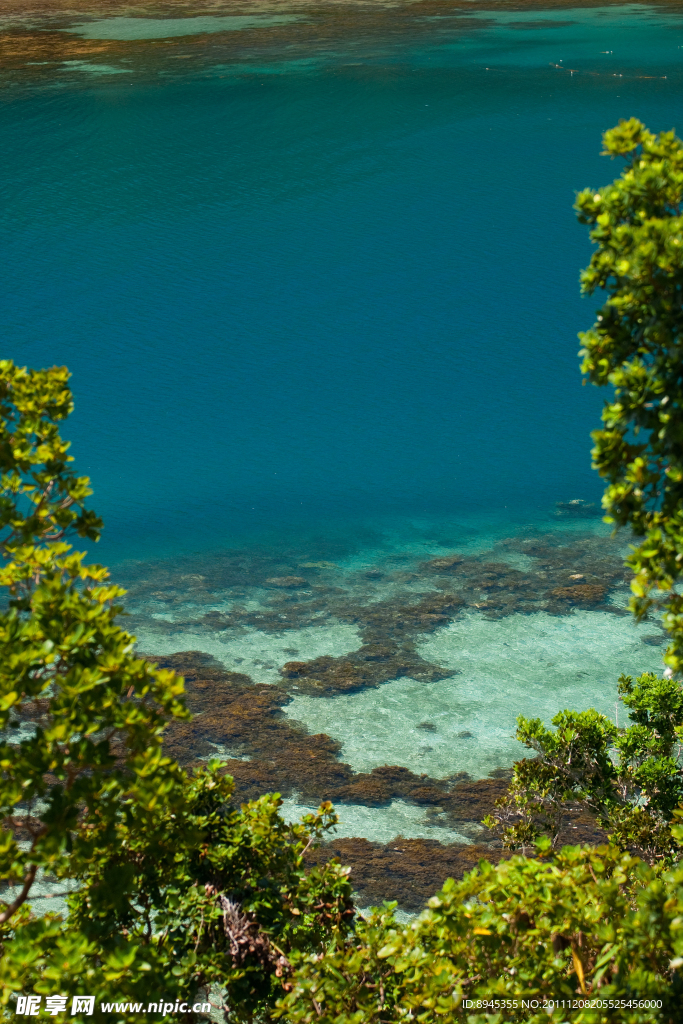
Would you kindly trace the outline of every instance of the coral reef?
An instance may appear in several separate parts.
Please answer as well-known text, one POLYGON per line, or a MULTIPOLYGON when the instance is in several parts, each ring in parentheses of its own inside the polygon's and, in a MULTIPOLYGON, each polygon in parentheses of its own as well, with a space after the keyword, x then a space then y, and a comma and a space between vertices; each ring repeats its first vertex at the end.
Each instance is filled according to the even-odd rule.
POLYGON ((386 681, 406 676, 419 680, 432 681, 453 676, 453 670, 433 665, 425 661, 411 649, 411 645, 396 646, 388 644, 365 644, 357 651, 343 657, 322 656, 309 662, 287 662, 280 671, 284 681, 296 681, 299 690, 319 695, 330 695, 378 686, 386 681))
POLYGON ((498 618, 517 612, 527 613, 543 609, 552 614, 567 614, 571 607, 600 608, 618 614, 622 610, 605 601, 611 589, 624 583, 628 578, 616 549, 596 536, 571 539, 563 544, 555 533, 534 538, 512 538, 497 545, 499 552, 507 557, 505 561, 487 561, 482 558, 457 555, 432 560, 422 564, 422 571, 443 579, 442 585, 452 588, 456 583, 458 596, 470 606, 478 607, 487 618, 498 618), (527 569, 517 568, 514 563, 515 555, 530 564, 527 569))
POLYGON ((144 578, 129 569, 122 582, 129 584, 128 610, 132 613, 132 627, 163 633, 187 632, 214 634, 248 628, 277 633, 340 622, 356 626, 363 642, 361 650, 342 659, 289 663, 283 670, 283 683, 324 696, 370 686, 404 675, 427 680, 442 678, 440 666, 427 665, 416 653, 415 642, 472 609, 490 620, 543 610, 554 615, 570 615, 573 609, 598 609, 621 616, 626 610, 612 599, 616 590, 631 579, 622 562, 622 552, 610 539, 594 535, 562 534, 558 532, 506 539, 482 555, 447 554, 424 562, 404 556, 386 557, 380 565, 348 570, 327 559, 313 557, 317 551, 232 552, 213 555, 208 559, 144 564, 144 578), (306 577, 297 573, 306 565, 306 577))
POLYGON ((396 838, 384 846, 361 838, 340 839, 324 844, 307 854, 308 864, 319 864, 334 858, 352 868, 351 880, 359 906, 380 905, 383 900, 396 900, 403 911, 416 912, 422 910, 427 900, 438 891, 448 877, 459 878, 484 858, 496 862, 503 856, 502 851, 476 845, 456 844, 445 846, 434 840, 396 838))
MULTIPOLYGON (((403 911, 416 912, 422 910, 427 901, 443 884, 448 876, 458 879, 484 859, 494 863, 511 854, 496 844, 442 844, 435 840, 421 839, 406 839, 400 836, 383 845, 360 838, 336 839, 308 852, 307 861, 311 864, 319 864, 334 858, 352 868, 351 880, 360 906, 378 905, 384 900, 396 900, 403 911)), ((607 838, 588 814, 575 814, 565 819, 560 837, 560 845, 584 843, 602 844, 607 838)), ((477 811, 489 805, 487 800, 477 805, 477 811)))
POLYGON ((390 639, 399 641, 414 634, 431 632, 450 621, 466 604, 462 596, 448 592, 442 593, 430 593, 419 599, 408 602, 405 595, 354 608, 339 607, 336 611, 337 617, 343 621, 357 624, 366 643, 386 641, 390 639))
POLYGON ((340 744, 325 734, 312 735, 280 712, 291 697, 279 688, 254 685, 248 676, 227 672, 204 653, 190 652, 152 661, 185 675, 187 703, 195 718, 190 722, 171 722, 164 740, 167 752, 187 767, 211 756, 222 756, 235 780, 237 798, 244 801, 275 790, 285 796, 299 795, 302 802, 311 803, 328 800, 373 806, 387 805, 396 798, 421 806, 439 808, 441 824, 474 825, 479 831, 479 824, 505 790, 507 772, 500 778, 473 781, 462 775, 438 781, 400 766, 380 766, 367 773, 356 773, 338 758, 340 744))
MULTIPOLYGON (((295 692, 332 700, 338 695, 388 684, 402 676, 430 682, 456 673, 420 658, 418 640, 466 614, 492 619, 540 611, 564 617, 579 609, 595 608, 617 615, 625 612, 614 599, 630 578, 621 561, 622 551, 605 536, 555 531, 505 539, 483 554, 448 553, 426 560, 403 553, 384 556, 374 564, 343 566, 344 552, 330 544, 296 550, 234 552, 128 567, 133 630, 140 624, 148 635, 168 633, 179 644, 184 634, 238 637, 250 629, 272 634, 338 622, 356 627, 362 641, 358 650, 342 656, 291 660, 281 666, 278 685, 261 685, 196 651, 152 659, 185 675, 188 705, 196 717, 189 723, 172 723, 166 736, 166 750, 187 767, 219 755, 235 780, 238 801, 275 791, 308 805, 329 799, 337 803, 387 808, 396 799, 424 808, 425 820, 466 836, 475 843, 447 846, 432 840, 398 839, 384 846, 361 839, 336 840, 311 856, 339 856, 353 865, 361 903, 396 897, 404 909, 417 909, 448 875, 459 875, 483 856, 498 858, 503 851, 481 822, 505 791, 511 770, 503 768, 481 780, 461 774, 439 779, 388 764, 358 773, 340 759, 340 744, 324 733, 313 735, 282 712, 295 692)), ((564 827, 562 842, 599 840, 601 835, 590 818, 569 815, 564 827)), ((652 634, 641 639, 651 646, 666 642, 654 623, 652 634)), ((428 719, 418 724, 427 740, 437 725, 428 719)), ((457 741, 472 739, 465 728, 457 741)))
MULTIPOLYGON (((280 60, 284 49, 289 59, 324 60, 350 46, 355 55, 380 52, 434 33, 434 18, 457 15, 457 34, 480 31, 486 23, 473 0, 434 0, 419 0, 406 4, 380 5, 352 0, 331 5, 314 0, 301 0, 290 9, 296 18, 283 25, 266 16, 274 11, 258 7, 255 18, 253 5, 215 0, 158 0, 141 8, 115 0, 8 0, 3 5, 3 25, 0 34, 0 55, 3 74, 8 81, 49 81, 55 66, 68 62, 97 65, 142 75, 179 75, 186 66, 224 75, 225 69, 235 62, 242 70, 252 65, 255 71, 267 61, 280 60), (172 37, 145 39, 89 39, 64 31, 76 22, 105 17, 129 17, 133 14, 156 18, 236 15, 251 16, 251 25, 243 24, 240 30, 211 31, 172 37)), ((558 0, 528 0, 543 9, 560 4, 558 0)), ((605 0, 582 0, 582 5, 604 5, 605 0)))

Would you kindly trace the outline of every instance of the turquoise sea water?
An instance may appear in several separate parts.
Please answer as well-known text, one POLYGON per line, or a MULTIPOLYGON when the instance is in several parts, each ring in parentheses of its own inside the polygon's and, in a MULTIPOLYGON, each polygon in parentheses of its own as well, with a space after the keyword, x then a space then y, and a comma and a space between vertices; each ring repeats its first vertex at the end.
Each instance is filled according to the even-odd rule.
MULTIPOLYGON (((65 362, 72 370, 77 409, 68 428, 79 468, 91 476, 107 529, 96 555, 132 581, 178 565, 171 611, 139 600, 137 630, 146 649, 161 654, 194 646, 268 683, 288 658, 343 654, 360 646, 351 626, 329 618, 287 631, 231 634, 193 626, 191 578, 202 577, 216 552, 238 551, 260 557, 327 560, 352 575, 391 557, 413 560, 457 549, 482 551, 502 538, 558 530, 555 502, 601 495, 588 452, 603 396, 579 381, 576 333, 592 322, 596 301, 579 298, 578 274, 591 248, 571 209, 575 190, 607 182, 619 169, 599 156, 601 131, 634 114, 656 130, 677 127, 682 89, 683 18, 648 6, 514 11, 481 3, 475 11, 433 6, 397 31, 389 16, 370 33, 332 30, 317 9, 232 14, 182 18, 63 18, 55 29, 72 42, 102 40, 105 49, 39 59, 7 81, 0 105, 2 128, 3 352, 33 366, 65 362), (152 47, 181 39, 184 60, 158 64, 160 49, 106 49, 107 45, 152 47)), ((342 756, 360 771, 388 761, 440 776, 463 770, 481 776, 519 753, 510 736, 517 711, 547 716, 568 701, 613 709, 617 674, 658 666, 661 651, 644 645, 630 620, 591 610, 552 616, 540 611, 490 622, 472 608, 463 619, 422 640, 432 660, 461 673, 429 685, 405 679, 330 700, 296 696, 286 713, 343 741, 342 756), (413 728, 426 716, 445 725, 428 744, 413 728)), ((258 607, 267 597, 251 576, 239 599, 258 607)), ((213 596, 217 608, 233 599, 219 586, 213 596)), ((570 525, 600 533, 599 519, 570 525)))

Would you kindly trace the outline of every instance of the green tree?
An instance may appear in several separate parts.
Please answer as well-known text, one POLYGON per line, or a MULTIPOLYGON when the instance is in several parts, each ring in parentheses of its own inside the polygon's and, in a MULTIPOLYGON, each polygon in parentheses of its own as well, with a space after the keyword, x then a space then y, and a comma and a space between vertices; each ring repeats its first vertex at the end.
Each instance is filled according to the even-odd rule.
POLYGON ((604 427, 594 433, 593 464, 608 483, 602 500, 608 519, 643 539, 626 561, 634 573, 631 608, 639 620, 652 609, 661 610, 672 641, 665 660, 674 672, 683 669, 683 596, 675 589, 683 568, 683 298, 683 145, 672 131, 653 135, 636 119, 624 121, 604 135, 604 154, 625 159, 626 165, 620 177, 602 189, 581 191, 576 202, 579 220, 592 228, 590 236, 597 246, 588 268, 582 273, 582 289, 587 295, 602 290, 607 298, 592 328, 581 336, 584 374, 594 384, 615 389, 602 414, 604 427))
POLYGON ((537 719, 518 718, 517 737, 539 756, 517 763, 509 792, 487 824, 499 827, 508 847, 530 844, 541 833, 549 834, 556 844, 567 805, 578 803, 594 813, 613 841, 625 849, 636 850, 650 861, 678 859, 682 850, 667 826, 683 795, 683 690, 675 675, 683 666, 683 598, 675 589, 683 566, 683 221, 683 146, 672 131, 655 136, 634 118, 604 134, 604 154, 626 158, 622 175, 605 188, 580 192, 575 203, 580 221, 591 226, 590 238, 598 245, 582 278, 583 292, 605 291, 607 298, 591 330, 581 334, 583 371, 594 384, 613 387, 613 397, 604 405, 604 428, 594 432, 593 465, 608 482, 603 499, 607 521, 645 538, 630 554, 626 563, 633 571, 631 609, 637 620, 659 610, 671 637, 664 680, 648 673, 635 681, 622 677, 618 689, 633 724, 623 731, 595 711, 562 712, 553 719, 554 732, 537 719))
POLYGON ((281 999, 279 1014, 290 1024, 383 1024, 406 1021, 429 1023, 458 1021, 476 1024, 526 1021, 532 1024, 550 1021, 595 1024, 619 1021, 625 1024, 681 1024, 683 1010, 683 867, 663 873, 614 848, 566 848, 549 859, 516 856, 495 866, 485 862, 458 883, 449 880, 415 921, 404 927, 392 917, 391 904, 360 922, 353 937, 337 939, 325 956, 298 956, 292 990, 281 999))
POLYGON ((101 523, 85 504, 90 494, 88 478, 76 476, 58 425, 73 409, 66 368, 30 372, 6 361, 0 364, 0 549, 4 561, 0 576, 7 595, 0 623, 0 878, 5 887, 0 905, 0 1004, 11 1016, 17 994, 96 996, 96 1016, 110 1020, 135 1020, 139 1014, 126 1008, 102 1012, 100 1002, 202 1002, 212 984, 225 994, 233 1019, 267 1018, 276 996, 286 986, 292 950, 315 951, 338 930, 345 931, 353 915, 347 873, 336 864, 305 874, 302 853, 336 821, 329 805, 292 827, 278 815, 279 798, 273 795, 237 808, 231 804, 232 784, 215 761, 191 779, 163 753, 163 732, 169 718, 186 718, 182 679, 134 656, 134 639, 118 625, 124 591, 108 582, 108 570, 85 562, 68 544, 70 534, 96 541, 101 523), (70 915, 37 914, 29 902, 37 880, 43 875, 79 886, 69 898, 70 915))
POLYGON ((555 730, 547 729, 540 719, 518 718, 517 738, 538 755, 536 759, 516 762, 507 795, 499 801, 495 812, 484 821, 490 828, 500 831, 508 848, 531 847, 540 835, 549 835, 556 847, 567 810, 578 805, 594 814, 614 845, 637 853, 651 863, 661 860, 672 863, 680 857, 683 849, 669 828, 677 807, 683 800, 683 764, 680 756, 683 737, 683 690, 677 680, 646 674, 634 681, 622 675, 618 688, 633 724, 623 730, 593 709, 584 712, 562 711, 551 720, 555 730))

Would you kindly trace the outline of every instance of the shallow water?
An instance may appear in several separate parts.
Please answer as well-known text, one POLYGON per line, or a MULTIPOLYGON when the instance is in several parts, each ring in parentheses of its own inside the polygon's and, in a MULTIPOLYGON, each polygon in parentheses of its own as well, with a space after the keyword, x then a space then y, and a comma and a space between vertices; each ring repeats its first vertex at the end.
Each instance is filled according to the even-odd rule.
MULTIPOLYGON (((244 673, 256 683, 286 690, 282 711, 287 721, 339 742, 339 759, 358 774, 390 763, 436 780, 483 779, 526 753, 513 736, 518 714, 549 720, 562 708, 595 708, 624 725, 627 715, 616 694, 619 675, 659 670, 666 637, 655 622, 635 624, 625 610, 629 589, 622 563, 624 548, 610 539, 598 518, 554 518, 530 523, 511 536, 462 528, 461 544, 443 548, 423 534, 385 536, 385 546, 360 548, 335 562, 320 559, 320 548, 254 549, 188 556, 181 560, 130 562, 119 570, 129 589, 130 625, 145 653, 162 657, 190 650, 207 654, 231 672, 244 673)), ((396 834, 459 841, 448 821, 395 798, 389 805, 374 807, 340 803, 341 836, 359 834, 384 842, 396 834)), ((284 775, 293 793, 284 804, 288 814, 303 813, 311 804, 296 799, 297 775, 284 775)), ((233 741, 212 748, 213 755, 242 756, 233 741)), ((441 522, 441 533, 452 542, 457 526, 441 522)))
POLYGON ((201 34, 210 34, 228 31, 242 31, 246 29, 290 24, 299 20, 296 15, 208 16, 172 18, 116 17, 85 22, 70 26, 61 30, 72 33, 87 39, 124 41, 129 40, 164 39, 201 34))
MULTIPOLYGON (((638 115, 653 129, 670 128, 679 118, 683 24, 679 12, 641 6, 512 10, 504 6, 417 3, 407 8, 216 5, 135 18, 115 5, 55 18, 6 15, 8 49, 0 114, 7 149, 2 172, 5 354, 24 364, 68 363, 78 406, 68 429, 79 469, 90 474, 107 526, 97 554, 130 588, 131 625, 150 655, 200 649, 261 684, 281 685, 284 664, 347 654, 395 636, 395 619, 368 625, 367 607, 418 602, 451 586, 420 567, 423 561, 456 551, 539 576, 520 598, 507 576, 509 603, 492 610, 474 565, 460 586, 467 604, 437 628, 405 634, 415 656, 443 671, 442 679, 400 677, 321 697, 291 681, 285 714, 342 742, 341 757, 359 771, 389 762, 440 777, 464 771, 477 778, 520 755, 512 734, 517 713, 548 717, 567 704, 615 713, 617 675, 659 667, 659 630, 614 613, 627 595, 623 580, 609 578, 605 603, 560 602, 549 593, 571 583, 558 555, 547 581, 539 557, 526 554, 522 541, 550 534, 569 549, 574 538, 607 535, 596 516, 555 515, 556 502, 600 500, 588 452, 603 396, 579 382, 576 332, 592 322, 596 300, 580 300, 577 281, 591 249, 570 208, 577 188, 603 184, 619 170, 599 157, 600 133, 621 117, 638 115), (267 581, 292 575, 306 579, 292 590, 267 581)), ((397 801, 381 811, 349 807, 346 833, 432 835, 434 827, 397 801)), ((596 548, 584 557, 602 586, 596 548)))
POLYGON ((618 674, 636 674, 661 667, 661 651, 643 646, 639 638, 652 632, 652 625, 635 626, 628 618, 615 618, 603 612, 578 611, 568 621, 544 614, 514 616, 492 623, 473 613, 439 631, 420 645, 420 653, 430 661, 452 668, 459 674, 429 684, 404 677, 378 689, 324 701, 310 696, 295 697, 286 710, 293 718, 305 722, 312 732, 324 732, 343 742, 341 757, 359 772, 387 763, 401 765, 440 778, 463 771, 478 779, 526 754, 524 746, 513 739, 517 714, 549 720, 566 706, 581 709, 592 706, 614 720, 618 674))

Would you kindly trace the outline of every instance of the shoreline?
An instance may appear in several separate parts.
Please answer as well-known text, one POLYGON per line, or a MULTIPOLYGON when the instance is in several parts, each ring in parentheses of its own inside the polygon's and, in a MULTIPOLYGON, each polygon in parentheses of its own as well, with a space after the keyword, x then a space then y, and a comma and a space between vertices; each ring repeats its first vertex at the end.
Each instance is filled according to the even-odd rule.
MULTIPOLYGON (((618 0, 410 0, 399 3, 369 3, 365 0, 336 0, 322 5, 318 0, 273 0, 267 3, 220 0, 179 0, 173 3, 127 4, 117 0, 67 0, 46 6, 43 0, 5 5, 0 19, 0 56, 6 81, 18 74, 41 83, 58 72, 90 70, 90 78, 137 73, 176 75, 182 66, 207 70, 229 64, 259 67, 286 50, 288 62, 317 56, 326 59, 350 45, 354 60, 365 55, 352 48, 367 49, 366 60, 372 62, 377 55, 373 47, 399 46, 449 34, 458 37, 496 26, 500 15, 621 8, 669 15, 683 11, 683 0, 639 0, 626 4, 618 0), (106 29, 105 38, 98 38, 96 28, 88 34, 88 23, 120 18, 120 28, 106 29), (135 20, 174 23, 168 36, 158 25, 136 26, 135 20), (184 35, 178 22, 188 19, 192 31, 184 35), (226 18, 236 22, 226 28, 226 18)), ((507 21, 511 31, 544 29, 548 23, 541 18, 537 22, 507 21)))
POLYGON ((502 10, 522 11, 534 8, 549 10, 556 9, 581 9, 607 7, 648 7, 663 11, 683 9, 683 0, 392 0, 373 1, 368 0, 267 0, 170 0, 166 2, 128 3, 123 0, 47 0, 10 0, 3 5, 0 21, 14 17, 19 18, 68 19, 85 15, 100 16, 155 17, 178 17, 234 15, 305 10, 330 15, 346 10, 370 13, 393 12, 401 10, 412 13, 502 10))

